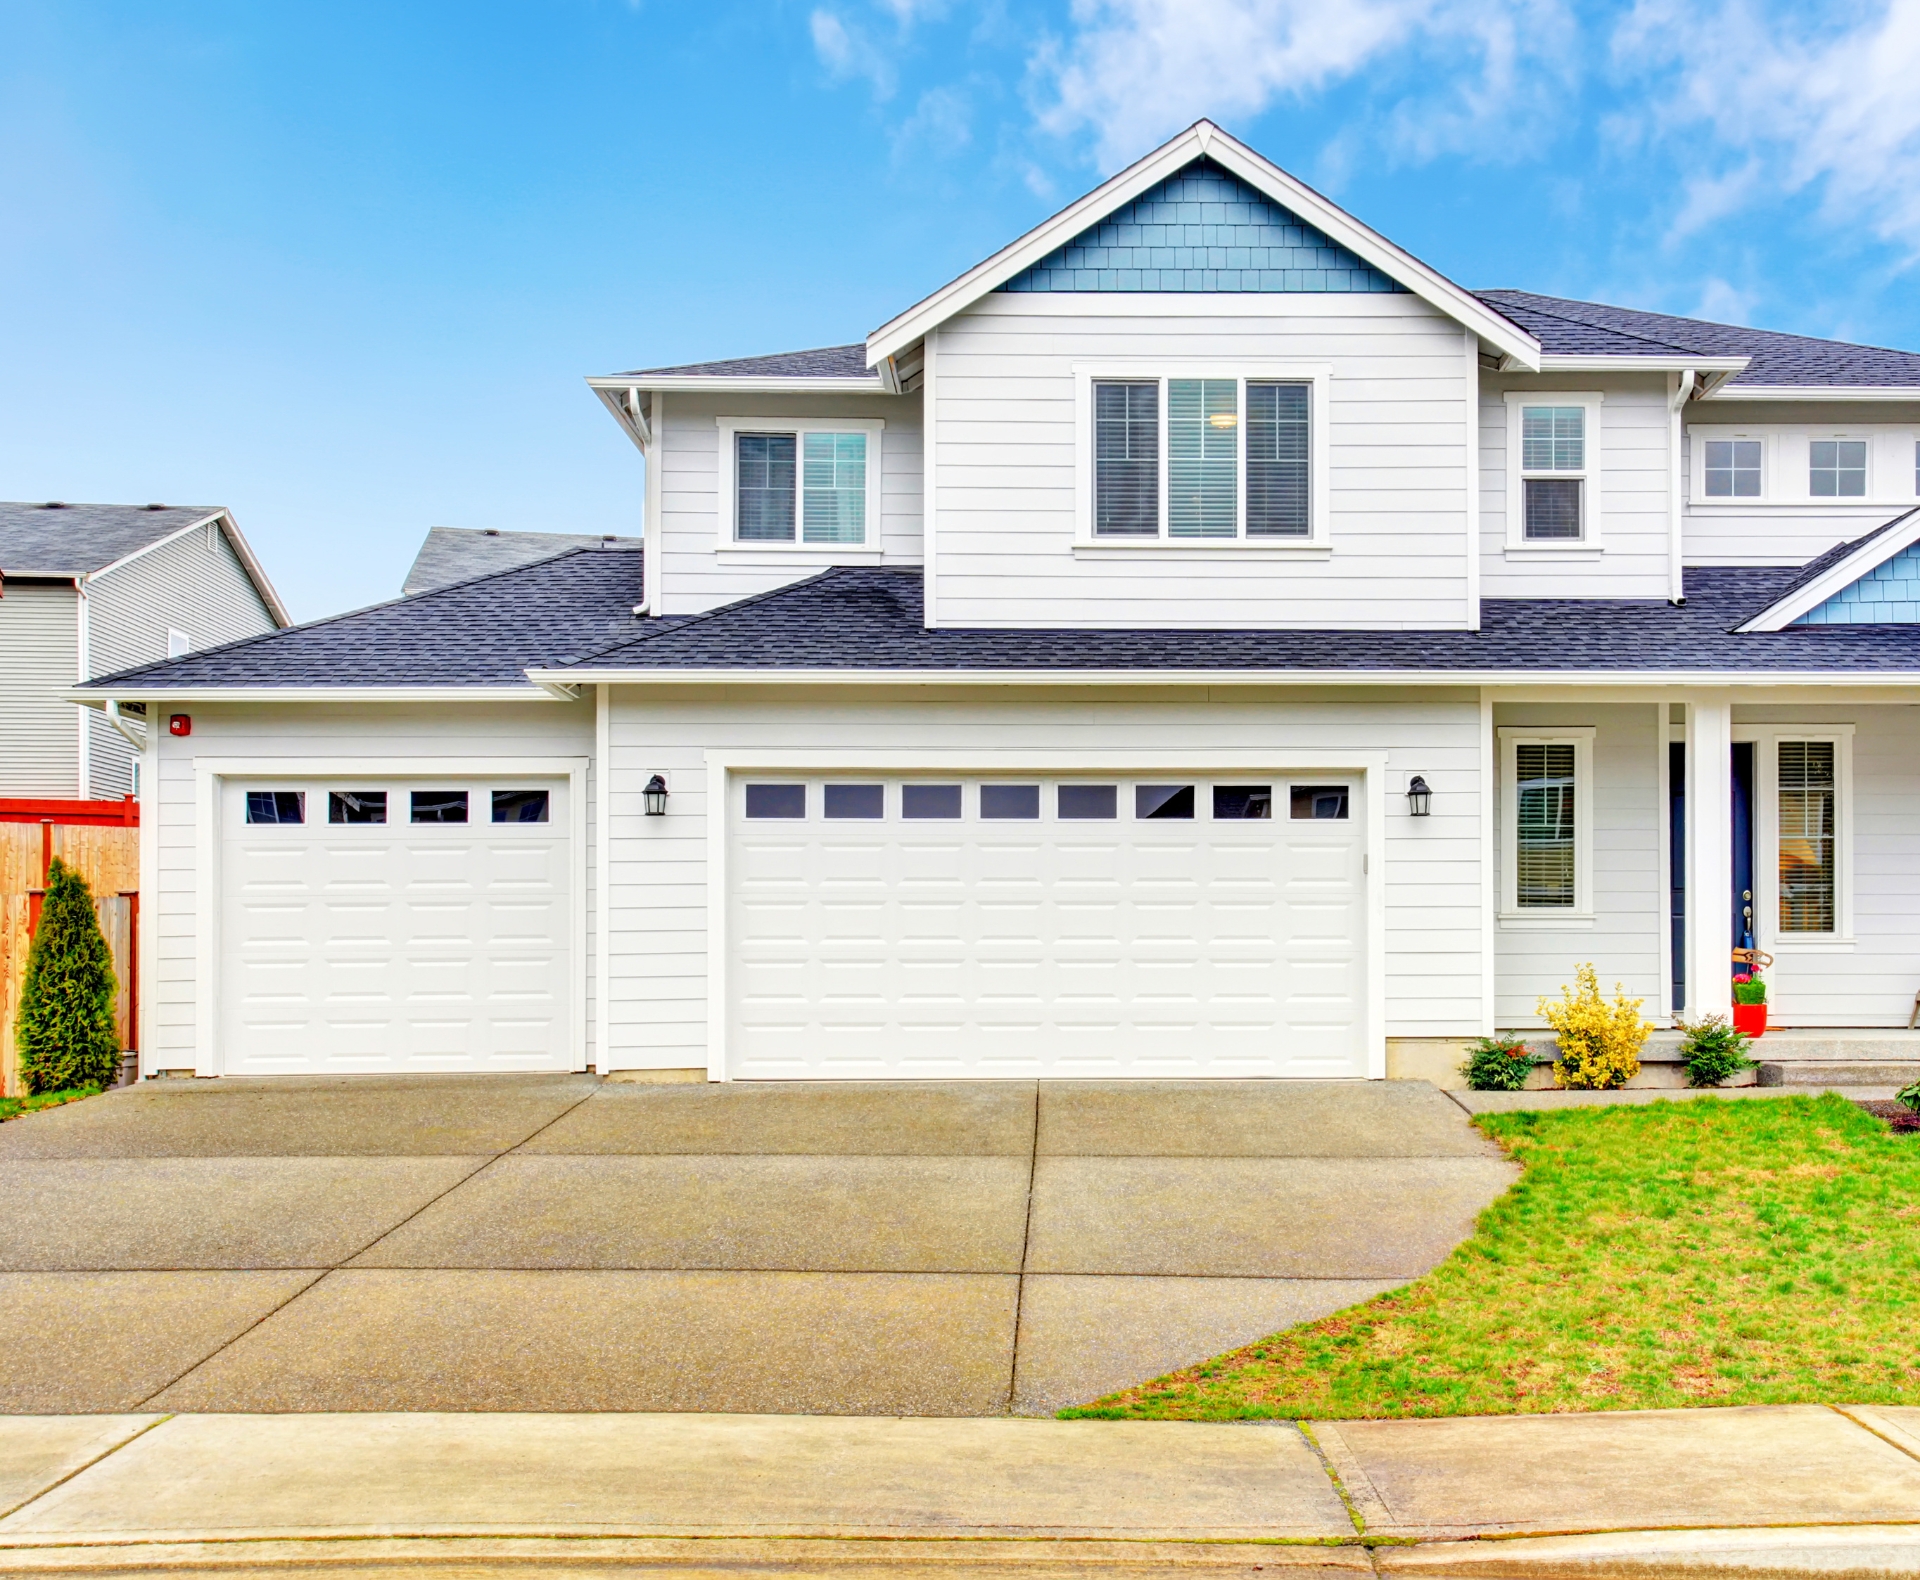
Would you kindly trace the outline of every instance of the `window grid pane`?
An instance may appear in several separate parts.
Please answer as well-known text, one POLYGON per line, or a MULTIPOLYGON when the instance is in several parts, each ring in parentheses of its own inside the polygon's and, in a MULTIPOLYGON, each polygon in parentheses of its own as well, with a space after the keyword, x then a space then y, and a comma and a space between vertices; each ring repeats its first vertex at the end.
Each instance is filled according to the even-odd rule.
POLYGON ((1709 497, 1758 497, 1760 493, 1761 446, 1759 441, 1707 441, 1705 448, 1705 494, 1709 497))
POLYGON ((794 531, 796 439, 792 434, 743 434, 736 434, 736 529, 738 542, 793 542, 794 531))
POLYGON ((1095 536, 1157 537, 1159 533, 1158 388, 1156 383, 1101 383, 1094 384, 1095 426, 1095 536))
POLYGON ((1543 478, 1524 480, 1524 539, 1531 541, 1576 541, 1582 539, 1582 479, 1543 478))
POLYGON ((1231 538, 1237 535, 1238 491, 1238 381, 1233 379, 1174 379, 1168 381, 1168 538, 1231 538))
POLYGON ((1522 422, 1522 469, 1527 472, 1544 471, 1584 471, 1584 408, 1579 406, 1551 407, 1523 407, 1522 422))
POLYGON ((1779 825, 1779 929, 1784 933, 1831 933, 1835 931, 1835 747, 1833 742, 1783 741, 1778 745, 1779 825))
POLYGON ((1866 441, 1813 441, 1810 446, 1809 493, 1816 497, 1865 497, 1866 441))
POLYGON ((1515 747, 1516 819, 1516 898, 1519 908, 1572 908, 1576 903, 1576 820, 1575 749, 1571 744, 1517 743, 1515 747))
POLYGON ((866 462, 867 439, 865 433, 808 433, 803 436, 803 540, 808 543, 857 544, 864 543, 866 462))
POLYGON ((1249 382, 1246 388, 1247 414, 1247 536, 1252 537, 1303 537, 1311 534, 1310 493, 1310 385, 1249 382))

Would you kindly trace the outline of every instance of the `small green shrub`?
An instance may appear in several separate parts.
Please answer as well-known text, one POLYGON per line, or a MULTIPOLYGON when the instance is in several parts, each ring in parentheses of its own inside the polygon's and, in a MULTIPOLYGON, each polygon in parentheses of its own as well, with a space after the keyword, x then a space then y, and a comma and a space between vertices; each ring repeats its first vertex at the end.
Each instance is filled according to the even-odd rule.
POLYGON ((1735 1074, 1756 1067, 1756 1061, 1748 1057, 1749 1039, 1717 1015, 1708 1015, 1694 1021, 1677 1023, 1684 1036, 1681 1047, 1688 1084, 1693 1087, 1710 1087, 1722 1085, 1735 1074))
POLYGON ((1481 1037, 1471 1044, 1462 1071, 1470 1089, 1478 1091, 1509 1091, 1524 1089, 1533 1063, 1532 1050, 1523 1042, 1515 1038, 1481 1037))
POLYGON ((1764 1005, 1767 1001, 1767 990, 1765 981, 1755 976, 1748 978, 1735 977, 1732 983, 1732 989, 1734 1002, 1742 1005, 1764 1005))
POLYGON ((1916 1081, 1899 1090, 1895 1095, 1897 1100, 1916 1114, 1920 1114, 1920 1081, 1916 1081))
POLYGON ((82 876, 55 857, 51 865, 40 918, 29 952, 15 1026, 21 1078, 30 1093, 38 1094, 90 1086, 104 1088, 112 1084, 121 1052, 113 1013, 116 984, 108 946, 100 930, 90 889, 82 876))

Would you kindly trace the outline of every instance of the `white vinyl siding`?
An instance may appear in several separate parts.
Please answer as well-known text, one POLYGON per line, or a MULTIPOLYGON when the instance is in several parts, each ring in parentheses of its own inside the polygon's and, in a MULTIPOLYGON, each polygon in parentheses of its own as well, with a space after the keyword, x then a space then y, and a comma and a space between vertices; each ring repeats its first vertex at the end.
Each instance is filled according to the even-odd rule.
MULTIPOLYGON (((1102 696, 1097 707, 1072 690, 1013 700, 957 687, 924 689, 911 696, 857 689, 736 693, 616 688, 613 700, 614 805, 611 1038, 614 1067, 707 1065, 709 878, 708 820, 715 810, 708 752, 884 751, 926 753, 928 786, 961 781, 933 770, 935 758, 1070 749, 1110 753, 1386 751, 1383 967, 1388 1035, 1474 1035, 1480 1024, 1479 705, 1471 691, 1400 699, 1361 692, 1272 694, 1206 699, 1141 690, 1102 696), (1421 772, 1436 789, 1432 817, 1412 819, 1399 792, 1410 772, 1421 772), (666 818, 639 816, 640 789, 654 772, 665 775, 672 791, 666 818)), ((937 796, 919 810, 939 813, 937 796)))
MULTIPOLYGON (((725 396, 668 392, 651 462, 660 470, 660 521, 649 525, 649 576, 659 575, 660 613, 693 614, 805 578, 832 564, 918 564, 921 559, 921 396, 725 396), (885 424, 866 437, 876 463, 859 505, 863 528, 861 542, 799 541, 803 502, 794 498, 795 531, 789 538, 740 539, 736 534, 735 435, 742 432, 793 434, 797 494, 806 431, 863 433, 868 422, 885 424)), ((815 533, 844 531, 847 505, 818 500, 815 533)))
MULTIPOLYGON (((1230 628, 1459 628, 1467 620, 1466 428, 1471 370, 1461 329, 1410 295, 1334 295, 1215 298, 1156 295, 1058 296, 995 294, 937 330, 933 345, 937 444, 934 602, 938 624, 969 627, 1230 628), (1094 534, 1092 381, 1230 378, 1307 383, 1314 368, 1324 369, 1325 432, 1316 427, 1311 444, 1324 456, 1325 529, 1305 543, 1284 534, 1234 541, 1204 537, 1145 542, 1103 541, 1094 534)), ((1244 473, 1237 487, 1242 511, 1251 498, 1244 473)))
POLYGON ((28 797, 72 797, 81 793, 78 783, 81 710, 59 696, 79 679, 79 615, 76 591, 70 583, 31 583, 10 577, 0 595, 0 795, 28 797))

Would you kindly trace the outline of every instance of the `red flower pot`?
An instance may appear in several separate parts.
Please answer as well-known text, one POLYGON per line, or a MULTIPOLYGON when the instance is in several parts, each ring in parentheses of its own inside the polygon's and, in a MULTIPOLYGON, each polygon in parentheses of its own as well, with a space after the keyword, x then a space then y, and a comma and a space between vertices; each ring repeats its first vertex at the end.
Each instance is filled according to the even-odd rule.
POLYGON ((1757 1004, 1736 1004, 1732 1008, 1732 1020, 1734 1029, 1750 1038, 1759 1038, 1766 1032, 1768 1007, 1765 1003, 1757 1004))

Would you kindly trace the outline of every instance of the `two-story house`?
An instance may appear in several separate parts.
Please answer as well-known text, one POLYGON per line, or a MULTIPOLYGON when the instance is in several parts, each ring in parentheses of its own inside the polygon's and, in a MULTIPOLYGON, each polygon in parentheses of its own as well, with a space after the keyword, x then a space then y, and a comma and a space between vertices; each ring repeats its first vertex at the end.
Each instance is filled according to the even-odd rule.
POLYGON ((1920 356, 1454 283, 1205 121, 873 332, 862 345, 597 377, 590 383, 645 456, 644 549, 607 543, 97 683, 84 695, 148 711, 149 857, 163 896, 150 962, 148 1065, 233 1073, 461 1069, 695 1069, 713 1077, 1376 1076, 1438 1069, 1474 1034, 1533 1023, 1534 1004, 1588 960, 1662 1016, 1727 1008, 1734 946, 1771 953, 1775 1021, 1792 1026, 1904 1026, 1920 979, 1920 356))
POLYGON ((136 792, 140 751, 97 709, 78 707, 65 695, 77 682, 287 626, 289 615, 229 511, 216 507, 100 505, 59 502, 0 502, 0 798, 112 799, 136 792))

